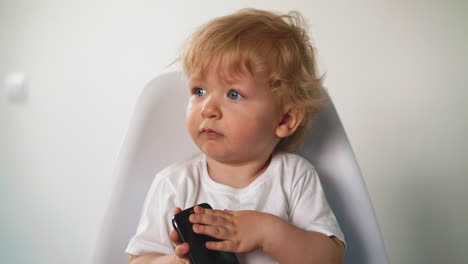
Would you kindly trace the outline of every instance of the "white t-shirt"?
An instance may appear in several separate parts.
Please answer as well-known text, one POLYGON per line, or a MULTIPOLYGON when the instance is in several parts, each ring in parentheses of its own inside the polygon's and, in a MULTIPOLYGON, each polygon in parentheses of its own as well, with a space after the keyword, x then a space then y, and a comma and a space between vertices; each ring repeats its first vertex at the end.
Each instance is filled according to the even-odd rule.
MULTIPOLYGON (((287 153, 275 153, 267 169, 250 184, 246 188, 238 189, 215 182, 208 174, 205 154, 199 154, 187 160, 172 165, 157 174, 148 193, 136 233, 130 241, 126 250, 127 254, 138 255, 150 252, 157 252, 165 254, 174 254, 175 245, 171 241, 169 235, 173 228, 171 221, 175 207, 188 208, 201 203, 208 203, 215 209, 236 211, 241 210, 254 210, 269 213, 278 216, 300 228, 311 231, 320 232, 328 236, 335 236, 344 242, 344 236, 326 199, 318 176, 313 166, 305 159, 295 154, 287 153)), ((261 249, 247 254, 236 254, 240 263, 252 263, 256 264, 271 263, 278 263, 261 249)))

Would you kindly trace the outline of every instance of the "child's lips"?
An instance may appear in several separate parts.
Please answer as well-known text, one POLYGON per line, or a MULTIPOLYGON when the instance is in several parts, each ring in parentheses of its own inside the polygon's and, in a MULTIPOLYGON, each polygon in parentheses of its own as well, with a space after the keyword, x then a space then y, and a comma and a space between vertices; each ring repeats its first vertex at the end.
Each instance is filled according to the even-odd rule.
POLYGON ((212 129, 207 128, 203 128, 205 129, 202 129, 200 133, 203 134, 210 136, 214 136, 223 135, 218 132, 212 129))

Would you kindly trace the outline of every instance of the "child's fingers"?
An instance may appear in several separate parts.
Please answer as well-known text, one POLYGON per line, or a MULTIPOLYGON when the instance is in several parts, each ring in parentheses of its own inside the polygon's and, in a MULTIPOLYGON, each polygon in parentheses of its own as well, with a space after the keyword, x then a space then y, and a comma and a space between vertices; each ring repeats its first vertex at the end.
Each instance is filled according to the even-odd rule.
POLYGON ((176 230, 172 230, 171 229, 170 236, 171 241, 175 243, 176 245, 180 245, 182 243, 179 240, 179 235, 177 231, 176 230))
MULTIPOLYGON (((190 264, 190 262, 187 257, 188 251, 189 253, 189 248, 190 248, 188 243, 181 243, 179 240, 179 235, 177 231, 175 230, 171 230, 170 234, 170 238, 176 245, 175 252, 176 258, 177 256, 176 263, 179 263, 179 261, 182 261, 182 263, 190 264)), ((174 215, 177 214, 183 210, 179 207, 174 208, 174 215)))
POLYGON ((223 211, 219 210, 207 209, 197 206, 196 206, 194 212, 195 210, 195 214, 191 214, 189 217, 189 221, 193 223, 196 223, 208 225, 223 226, 227 226, 232 222, 232 218, 233 216, 231 212, 223 211))
POLYGON ((205 246, 209 249, 213 250, 231 252, 237 252, 238 250, 237 246, 235 245, 237 244, 232 241, 224 240, 225 241, 215 242, 212 241, 206 242, 205 246))
POLYGON ((216 215, 220 216, 224 215, 224 212, 220 210, 212 209, 207 209, 200 206, 195 206, 194 208, 194 212, 197 214, 203 214, 216 215))
POLYGON ((186 256, 188 253, 190 249, 190 247, 188 243, 183 243, 177 246, 176 245, 175 252, 176 256, 180 258, 186 258, 186 256))
POLYGON ((189 221, 194 224, 201 224, 217 226, 229 227, 233 224, 232 223, 230 218, 221 216, 205 214, 191 214, 189 217, 189 221))
MULTIPOLYGON (((172 230, 170 233, 170 239, 177 245, 181 244, 180 243, 179 240, 179 236, 177 232, 178 231, 172 230)), ((181 208, 177 207, 174 210, 174 215, 182 211, 181 208)))
POLYGON ((182 211, 181 208, 177 207, 176 207, 174 211, 174 215, 182 211))
POLYGON ((222 240, 231 238, 233 235, 230 231, 229 229, 223 227, 217 226, 211 226, 195 224, 194 226, 193 224, 193 231, 198 234, 202 234, 213 237, 218 239, 222 239, 222 240))
POLYGON ((229 219, 231 219, 233 215, 234 211, 230 211, 226 209, 225 210, 207 209, 203 208, 199 206, 196 206, 194 210, 195 214, 200 215, 209 215, 215 217, 219 217, 229 219))

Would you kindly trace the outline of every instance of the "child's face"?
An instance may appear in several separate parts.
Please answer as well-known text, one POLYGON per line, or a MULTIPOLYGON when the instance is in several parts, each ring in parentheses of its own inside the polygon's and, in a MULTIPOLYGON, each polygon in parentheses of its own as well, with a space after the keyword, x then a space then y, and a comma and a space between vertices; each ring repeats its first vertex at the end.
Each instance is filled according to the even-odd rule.
POLYGON ((281 108, 266 84, 265 77, 260 73, 253 76, 246 74, 232 83, 223 82, 216 74, 216 70, 213 65, 209 70, 203 80, 190 82, 190 89, 191 96, 188 104, 186 120, 189 133, 198 147, 209 157, 222 162, 238 163, 266 157, 270 155, 280 138, 276 136, 275 131, 282 118, 281 108))

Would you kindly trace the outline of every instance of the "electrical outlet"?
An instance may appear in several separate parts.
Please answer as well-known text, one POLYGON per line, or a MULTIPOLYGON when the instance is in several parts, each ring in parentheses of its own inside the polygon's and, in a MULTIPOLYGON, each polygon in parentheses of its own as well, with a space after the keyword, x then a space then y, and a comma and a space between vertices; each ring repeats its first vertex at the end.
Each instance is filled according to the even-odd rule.
POLYGON ((27 97, 27 83, 25 74, 21 72, 14 72, 7 74, 7 75, 5 79, 5 84, 8 100, 9 102, 14 103, 23 103, 26 101, 27 97))

